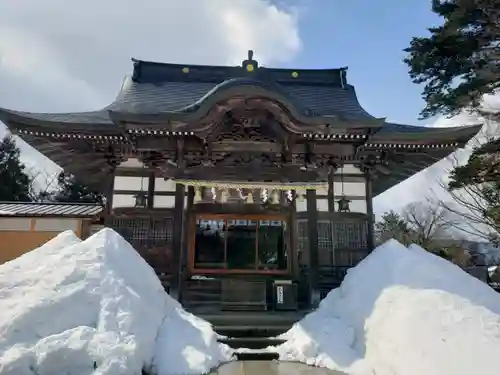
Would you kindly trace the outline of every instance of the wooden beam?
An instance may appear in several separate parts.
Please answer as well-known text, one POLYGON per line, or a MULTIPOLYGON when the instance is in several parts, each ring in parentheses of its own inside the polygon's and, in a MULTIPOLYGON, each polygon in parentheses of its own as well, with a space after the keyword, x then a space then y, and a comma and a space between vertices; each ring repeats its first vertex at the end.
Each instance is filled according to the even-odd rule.
POLYGON ((367 243, 370 253, 374 248, 374 222, 373 199, 373 193, 372 189, 373 171, 370 169, 368 169, 365 174, 366 178, 365 189, 366 202, 368 221, 367 226, 368 234, 367 243))
POLYGON ((154 206, 155 186, 155 176, 154 172, 150 172, 150 174, 148 179, 148 183, 147 202, 147 208, 152 209, 154 206))
POLYGON ((176 184, 176 190, 174 211, 173 226, 172 253, 172 262, 173 266, 172 268, 173 272, 171 284, 170 294, 174 299, 179 299, 180 293, 180 287, 179 280, 181 269, 181 258, 182 248, 183 226, 184 206, 185 192, 185 186, 181 184, 176 184))
POLYGON ((114 177, 114 173, 110 173, 107 179, 106 188, 105 186, 106 191, 104 192, 106 200, 105 215, 106 219, 110 215, 112 211, 113 203, 114 177))
POLYGON ((308 230, 309 252, 309 275, 311 306, 316 307, 319 302, 318 277, 319 260, 318 247, 318 215, 317 206, 316 191, 311 189, 306 190, 307 210, 307 222, 308 230))
POLYGON ((328 211, 330 212, 334 212, 335 210, 335 205, 334 186, 334 180, 333 171, 331 171, 328 176, 328 191, 327 195, 328 207, 328 211))
POLYGON ((291 211, 289 217, 289 238, 290 244, 289 248, 291 260, 290 265, 292 275, 295 279, 299 277, 299 267, 297 247, 297 233, 296 210, 296 191, 292 190, 291 194, 292 194, 293 199, 290 205, 291 211))
POLYGON ((182 301, 183 284, 185 280, 186 272, 188 268, 188 253, 189 239, 191 227, 191 218, 193 214, 194 196, 195 194, 193 186, 188 186, 187 191, 187 202, 186 209, 184 213, 183 236, 182 246, 182 250, 180 258, 180 269, 178 278, 179 292, 179 300, 182 301))

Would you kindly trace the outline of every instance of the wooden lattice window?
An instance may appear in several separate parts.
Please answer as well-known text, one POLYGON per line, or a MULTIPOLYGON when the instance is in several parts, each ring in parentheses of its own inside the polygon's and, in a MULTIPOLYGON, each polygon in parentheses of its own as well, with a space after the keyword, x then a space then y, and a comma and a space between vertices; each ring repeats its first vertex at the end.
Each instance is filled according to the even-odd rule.
POLYGON ((151 218, 137 217, 135 218, 114 218, 112 222, 111 227, 121 235, 134 246, 154 246, 171 245, 173 233, 173 218, 151 218))
POLYGON ((359 220, 345 220, 345 221, 334 222, 335 243, 335 247, 338 248, 363 249, 367 247, 367 222, 359 220))
MULTIPOLYGON (((363 219, 341 219, 337 220, 318 220, 318 260, 320 266, 351 266, 355 265, 367 255, 367 221, 363 219)), ((309 266, 309 243, 308 224, 306 219, 299 219, 297 222, 297 249, 299 253, 299 265, 309 266)))
POLYGON ((335 248, 333 238, 333 226, 331 221, 327 220, 318 221, 318 255, 319 265, 332 265, 334 261, 334 250, 335 248))
POLYGON ((112 219, 111 227, 126 239, 145 260, 154 268, 158 275, 169 275, 171 272, 171 249, 173 233, 173 219, 170 217, 157 218, 143 217, 118 218, 112 219))
POLYGON ((297 248, 299 264, 302 265, 309 265, 309 254, 308 229, 307 220, 299 219, 297 222, 297 248))

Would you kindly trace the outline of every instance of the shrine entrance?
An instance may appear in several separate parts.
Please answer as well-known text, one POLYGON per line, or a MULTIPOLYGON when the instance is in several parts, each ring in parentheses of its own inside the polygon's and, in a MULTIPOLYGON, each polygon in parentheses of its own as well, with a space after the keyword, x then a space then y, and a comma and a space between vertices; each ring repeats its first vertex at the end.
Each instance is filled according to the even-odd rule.
POLYGON ((281 216, 266 216, 221 214, 217 215, 199 214, 195 218, 190 247, 190 273, 217 274, 229 274, 233 273, 248 274, 277 274, 285 275, 290 272, 291 249, 289 227, 286 218, 281 216))

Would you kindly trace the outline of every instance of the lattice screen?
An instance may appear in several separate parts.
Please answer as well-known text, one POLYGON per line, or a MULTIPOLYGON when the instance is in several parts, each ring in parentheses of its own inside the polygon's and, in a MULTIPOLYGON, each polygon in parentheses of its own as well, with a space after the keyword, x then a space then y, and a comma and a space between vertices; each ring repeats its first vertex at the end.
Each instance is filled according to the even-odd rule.
MULTIPOLYGON (((366 220, 344 220, 340 221, 322 220, 318 220, 318 236, 319 266, 352 266, 356 264, 367 255, 368 251, 367 246, 367 239, 368 233, 366 220)), ((309 262, 308 235, 307 219, 299 219, 297 222, 297 249, 299 253, 299 264, 308 266, 309 262)))
POLYGON ((110 226, 134 246, 142 247, 143 246, 158 246, 171 245, 173 232, 173 218, 114 218, 110 226))

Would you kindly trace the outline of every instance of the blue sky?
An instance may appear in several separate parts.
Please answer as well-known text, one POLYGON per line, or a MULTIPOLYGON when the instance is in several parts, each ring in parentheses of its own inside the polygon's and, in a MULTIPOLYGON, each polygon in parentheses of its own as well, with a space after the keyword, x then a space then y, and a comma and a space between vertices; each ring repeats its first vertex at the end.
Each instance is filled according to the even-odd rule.
MULTIPOLYGON (((71 7, 60 7, 60 0, 41 1, 25 0, 21 2, 0 2, 0 106, 27 111, 54 112, 94 110, 108 105, 115 97, 124 76, 132 72, 131 56, 147 60, 195 64, 223 64, 244 59, 248 49, 255 49, 257 60, 261 54, 270 65, 294 68, 331 68, 349 66, 348 81, 355 86, 362 106, 374 116, 387 117, 389 121, 419 125, 434 123, 433 119, 420 123, 417 116, 424 106, 421 96, 422 87, 412 83, 403 59, 412 36, 427 35, 427 28, 441 22, 431 11, 431 0, 385 0, 381 1, 357 0, 145 0, 138 8, 133 0, 88 0, 71 7), (298 8, 298 17, 294 18, 289 11, 298 8)), ((426 179, 424 172, 404 182, 376 200, 376 209, 382 210, 420 200, 435 180, 435 173, 426 179)), ((59 169, 26 145, 23 145, 23 158, 30 168, 47 170, 51 176, 59 169)), ((0 135, 6 130, 0 124, 0 135)))
POLYGON ((418 115, 424 104, 420 95, 422 87, 411 82, 406 64, 402 61, 405 56, 403 49, 409 46, 412 36, 422 36, 427 34, 427 28, 441 21, 431 12, 431 0, 410 1, 392 0, 377 1, 361 0, 338 1, 328 0, 303 0, 297 4, 300 6, 299 29, 304 48, 290 64, 303 68, 314 68, 348 66, 348 81, 355 86, 361 103, 365 109, 375 116, 386 117, 391 121, 412 124, 424 124, 418 121, 418 115))

